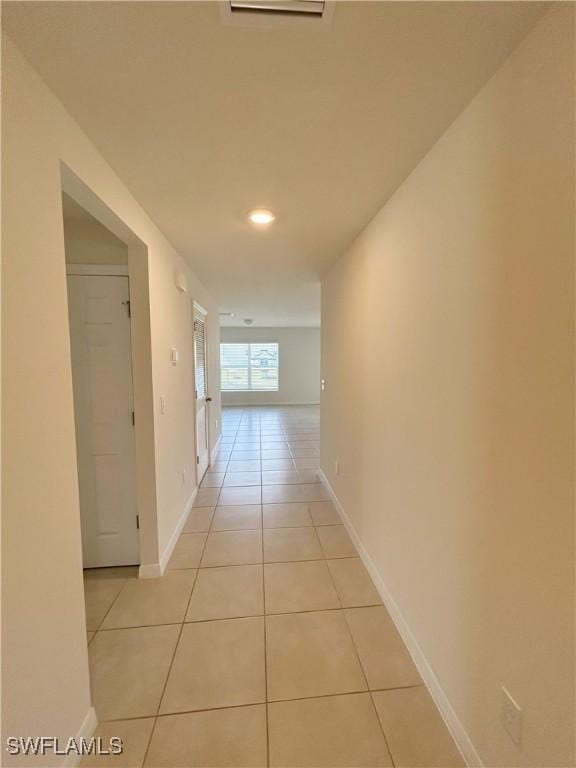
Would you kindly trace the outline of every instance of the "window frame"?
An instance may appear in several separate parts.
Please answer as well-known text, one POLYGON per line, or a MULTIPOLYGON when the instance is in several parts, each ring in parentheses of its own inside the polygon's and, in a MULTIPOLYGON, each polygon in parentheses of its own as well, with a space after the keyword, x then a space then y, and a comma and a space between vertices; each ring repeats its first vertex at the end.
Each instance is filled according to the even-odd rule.
POLYGON ((233 341, 229 342, 225 341, 220 341, 220 390, 222 394, 229 393, 255 393, 280 392, 280 345, 278 341, 257 341, 251 342, 233 341), (222 345, 234 345, 248 347, 248 364, 246 368, 247 373, 248 387, 244 388, 233 389, 223 388, 222 373, 223 369, 222 362, 222 345), (277 351, 277 363, 276 368, 277 374, 276 381, 276 385, 274 389, 262 389, 252 388, 252 375, 253 371, 251 363, 252 357, 252 346, 263 346, 265 345, 275 346, 277 351))

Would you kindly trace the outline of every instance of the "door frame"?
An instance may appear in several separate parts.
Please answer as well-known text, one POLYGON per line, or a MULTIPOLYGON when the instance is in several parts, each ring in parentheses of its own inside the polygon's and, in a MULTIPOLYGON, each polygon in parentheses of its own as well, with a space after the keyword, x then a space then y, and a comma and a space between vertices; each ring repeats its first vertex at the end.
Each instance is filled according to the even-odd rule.
MULTIPOLYGON (((127 278, 128 286, 128 316, 130 320, 130 352, 132 395, 132 408, 135 409, 134 394, 134 376, 132 346, 132 323, 131 310, 132 298, 129 271, 128 265, 84 264, 78 264, 66 263, 66 276, 99 277, 123 277, 127 278)), ((134 418, 132 441, 134 470, 133 485, 133 490, 138 524, 136 533, 138 542, 138 562, 141 563, 140 519, 137 490, 136 475, 136 434, 135 430, 136 426, 134 418)))
POLYGON ((66 263, 66 275, 89 276, 125 276, 129 278, 129 272, 128 265, 115 265, 93 264, 78 264, 66 263))
MULTIPOLYGON (((204 340, 205 348, 205 372, 206 398, 205 409, 206 435, 208 458, 207 472, 211 465, 211 457, 210 442, 211 438, 210 421, 210 389, 209 360, 209 347, 207 338, 208 324, 208 312, 202 304, 193 299, 192 302, 192 352, 193 380, 195 386, 196 380, 195 351, 195 333, 194 324, 197 312, 204 318, 205 332, 204 340)), ((194 397, 194 440, 195 456, 198 457, 197 424, 197 418, 196 397, 194 397)), ((199 487, 201 480, 198 475, 198 462, 195 463, 196 479, 196 486, 199 487)))
MULTIPOLYGON (((139 521, 140 578, 152 578, 160 576, 162 572, 158 530, 156 483, 156 464, 154 430, 154 414, 149 287, 149 260, 148 247, 108 205, 65 163, 60 162, 61 191, 70 197, 125 244, 128 250, 128 265, 94 265, 105 274, 118 274, 121 269, 129 278, 129 290, 131 306, 132 368, 135 421, 134 439, 135 443, 136 504, 139 521)), ((76 265, 75 269, 81 273, 91 265, 76 265)), ((72 384, 70 368, 70 389, 72 384)))

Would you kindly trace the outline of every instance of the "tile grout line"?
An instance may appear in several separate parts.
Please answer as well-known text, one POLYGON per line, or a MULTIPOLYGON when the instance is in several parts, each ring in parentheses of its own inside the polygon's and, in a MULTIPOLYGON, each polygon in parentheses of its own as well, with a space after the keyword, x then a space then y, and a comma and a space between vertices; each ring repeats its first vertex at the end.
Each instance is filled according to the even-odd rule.
POLYGON ((375 707, 367 676, 364 670, 356 644, 346 618, 345 608, 337 588, 335 580, 331 570, 327 564, 327 569, 335 592, 339 603, 341 612, 345 623, 355 652, 365 681, 369 698, 382 734, 389 755, 393 766, 395 766, 389 744, 381 722, 375 707))
MULTIPOLYGON (((268 695, 268 676, 267 653, 267 638, 266 615, 266 595, 264 553, 264 520, 263 503, 261 503, 261 523, 262 529, 261 540, 262 562, 262 579, 263 601, 263 620, 264 642, 264 656, 263 660, 264 666, 264 682, 265 704, 266 749, 266 766, 269 767, 270 763, 270 741, 269 718, 268 695)), ((263 502, 262 470, 260 476, 261 482, 261 501, 263 502)), ((261 444, 261 425, 260 427, 260 446, 261 444)), ((260 465, 262 468, 261 460, 260 465)))
MULTIPOLYGON (((366 690, 369 696, 371 704, 386 746, 389 755, 393 766, 395 766, 394 760, 386 734, 375 705, 367 675, 358 650, 354 637, 347 619, 346 611, 339 594, 331 569, 327 564, 327 569, 341 608, 341 612, 355 653, 366 684, 366 690)), ((357 557, 358 554, 355 547, 354 548, 357 557)), ((329 559, 325 555, 325 561, 329 559)))
POLYGON ((194 581, 194 586, 189 599, 188 604, 184 618, 186 617, 194 588, 198 577, 198 573, 202 567, 202 563, 210 535, 213 531, 213 526, 219 499, 222 492, 222 485, 218 489, 218 494, 215 503, 213 512, 210 521, 200 556, 198 560, 197 571, 196 577, 194 581))
POLYGON ((95 639, 98 632, 102 630, 102 626, 104 622, 107 617, 123 591, 130 577, 126 577, 120 589, 112 601, 109 607, 100 621, 96 630, 86 630, 89 631, 93 631, 94 635, 89 642, 87 639, 87 646, 95 639))
MULTIPOLYGON (((195 574, 192 586, 186 605, 177 638, 171 658, 167 673, 158 702, 153 724, 144 756, 142 762, 142 766, 145 765, 152 742, 162 703, 168 683, 178 648, 185 624, 185 620, 196 584, 200 568, 195 569, 195 574)), ((208 534, 204 541, 202 552, 199 559, 200 564, 208 539, 208 534)))
MULTIPOLYGON (((103 723, 133 721, 147 719, 159 719, 181 715, 237 709, 249 707, 260 706, 266 703, 264 700, 260 702, 253 702, 216 707, 185 710, 176 710, 169 712, 161 713, 156 716, 152 714, 99 720, 99 723, 103 723)), ((268 702, 269 704, 308 701, 318 699, 323 699, 336 698, 344 696, 354 696, 374 693, 425 688, 424 684, 413 684, 405 686, 396 686, 389 688, 381 688, 367 691, 361 689, 336 693, 320 694, 312 696, 302 696, 298 697, 273 699, 268 702)))
MULTIPOLYGON (((324 555, 319 558, 311 558, 291 560, 284 560, 264 561, 264 564, 270 565, 281 564, 301 563, 308 562, 325 562, 329 559, 333 560, 358 559, 352 556, 342 557, 334 557, 328 558, 324 555)), ((220 565, 202 566, 201 570, 225 567, 241 567, 247 565, 261 565, 262 561, 247 563, 229 563, 220 565)), ((249 532, 258 533, 260 529, 255 529, 251 531, 247 530, 235 531, 217 531, 213 533, 244 533, 249 532)), ((172 570, 193 570, 193 568, 176 568, 172 570)), ((281 531, 286 529, 279 528, 277 529, 264 529, 268 531, 276 530, 281 531)), ((305 530, 310 530, 314 526, 307 526, 305 530)))
MULTIPOLYGON (((222 485, 216 487, 218 490, 214 507, 200 556, 198 566, 194 568, 174 569, 175 570, 195 570, 194 577, 184 612, 182 621, 165 624, 155 624, 141 625, 142 628, 156 626, 176 626, 180 623, 180 628, 170 662, 155 715, 149 715, 130 718, 119 718, 119 720, 136 720, 153 718, 154 720, 147 743, 142 765, 146 761, 154 735, 157 722, 160 717, 182 714, 185 712, 171 712, 160 714, 160 710, 179 646, 184 628, 185 623, 201 623, 203 622, 187 622, 186 619, 193 594, 197 585, 202 560, 204 556, 210 533, 214 532, 214 523, 215 511, 218 507, 224 485, 224 481, 229 465, 232 460, 231 456, 237 441, 239 430, 236 430, 235 437, 227 462, 222 485)), ((263 616, 264 638, 264 663, 265 685, 266 727, 267 755, 267 765, 269 765, 270 758, 269 749, 269 739, 268 706, 269 702, 267 672, 266 614, 264 544, 264 530, 280 530, 288 528, 314 528, 315 537, 323 554, 322 560, 316 558, 312 561, 324 562, 329 559, 325 553, 318 535, 317 527, 315 525, 309 526, 286 526, 278 528, 264 529, 262 490, 264 483, 261 452, 260 450, 260 499, 260 514, 262 535, 261 539, 262 561, 263 616)), ((94 634, 100 631, 109 631, 101 629, 103 623, 124 590, 129 579, 127 578, 110 605, 94 634)), ((226 707, 216 707, 198 710, 185 710, 189 713, 219 710, 223 710, 240 707, 253 706, 253 703, 226 707)), ((260 449, 262 445, 262 425, 260 420, 259 425, 260 449)), ((289 560, 287 561, 275 561, 291 563, 307 562, 311 561, 289 560)), ((110 630, 129 629, 140 627, 123 627, 117 628, 111 627, 110 630)), ((298 611, 285 613, 300 613, 319 612, 315 611, 298 611)), ((309 511, 311 502, 303 502, 309 511)), ((316 697, 303 697, 295 700, 303 700, 316 697)), ((295 461, 293 455, 290 460, 295 467, 295 461)), ((337 596, 340 606, 341 602, 336 589, 337 596)), ((259 529, 238 529, 242 531, 259 529)), ((292 456, 292 450, 289 445, 288 449, 292 456)), ((100 722, 113 722, 107 720, 103 720, 100 722)), ((328 694, 327 696, 338 695, 336 694, 328 694)), ((241 486, 227 486, 232 488, 241 486)), ((277 502, 281 504, 290 502, 277 502)), ((237 505, 224 505, 228 507, 237 505)), ((334 609, 320 609, 324 610, 336 610, 334 609)), ((217 621, 217 619, 204 621, 217 621)), ((287 436, 284 432, 287 444, 287 436)), ((345 558, 355 557, 351 555, 345 558)), ((226 567, 224 566, 211 566, 215 567, 226 567)), ((215 486, 204 486, 213 488, 215 486)), ((333 583, 332 575, 329 571, 333 583)))
MULTIPOLYGON (((94 631, 100 631, 103 623, 120 596, 124 589, 126 585, 133 577, 129 576, 124 577, 124 582, 122 586, 116 595, 98 626, 98 629, 94 631)), ((138 568, 137 564, 136 566, 128 566, 131 567, 138 568)), ((123 565, 119 567, 124 567, 123 565)), ((138 578, 136 575, 136 579, 138 578)))
MULTIPOLYGON (((364 667, 356 642, 347 617, 346 609, 342 608, 342 613, 346 627, 359 663, 366 685, 366 689, 377 721, 379 725, 393 768, 395 768, 395 763, 387 736, 375 705, 367 674, 364 667)), ((358 554, 355 547, 356 554, 358 554)))
MULTIPOLYGON (((334 608, 318 608, 290 611, 275 611, 259 614, 251 614, 200 619, 184 621, 166 622, 151 624, 146 624, 115 627, 99 630, 101 632, 123 631, 134 629, 144 629, 152 627, 178 626, 183 623, 188 624, 214 623, 221 621, 232 621, 237 619, 260 618, 264 616, 288 616, 298 614, 323 613, 357 609, 381 607, 382 603, 365 604, 342 606, 334 608)), ((238 565, 238 567, 257 567, 263 565, 276 565, 276 563, 238 565)), ((297 564, 301 562, 314 562, 323 563, 326 561, 320 560, 313 561, 290 561, 281 564, 297 564)), ((191 596, 197 581, 199 573, 195 577, 192 589, 191 596)), ((410 685, 411 686, 397 686, 402 688, 407 687, 418 687, 410 685)), ((224 568, 233 567, 235 566, 220 566, 224 568)), ((191 570, 201 570, 199 569, 188 569, 191 570)))
MULTIPOLYGON (((369 683, 367 674, 363 665, 359 651, 347 617, 346 610, 342 604, 342 614, 355 652, 366 683, 367 690, 374 714, 379 725, 393 768, 395 768, 395 763, 391 748, 384 727, 377 710, 369 683)), ((330 568, 327 567, 335 589, 338 594, 335 581, 330 568)), ((357 557, 359 556, 355 546, 354 549, 357 557)))
MULTIPOLYGON (((296 525, 274 526, 251 528, 237 528, 223 529, 204 531, 182 531, 181 535, 190 535, 196 533, 205 533, 209 532, 216 533, 226 533, 252 531, 269 530, 291 530, 304 528, 308 529, 312 528, 345 527, 342 525, 330 523, 317 525, 313 523, 309 525, 296 525)), ((265 506, 262 504, 254 503, 252 504, 226 505, 218 507, 221 509, 228 509, 237 506, 265 506)), ((358 554, 354 555, 333 556, 328 559, 335 559, 358 558, 358 554)), ((286 502, 287 504, 292 503, 301 503, 306 504, 306 502, 286 502)), ((284 504, 279 502, 279 505, 284 504)))

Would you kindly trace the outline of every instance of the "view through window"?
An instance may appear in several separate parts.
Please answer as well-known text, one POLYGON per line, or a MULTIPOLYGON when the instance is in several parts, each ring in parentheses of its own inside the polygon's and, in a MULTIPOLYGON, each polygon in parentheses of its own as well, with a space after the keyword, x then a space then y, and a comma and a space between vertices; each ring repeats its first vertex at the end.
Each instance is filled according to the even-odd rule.
POLYGON ((279 391, 279 343, 221 343, 220 347, 221 369, 221 391, 279 391))

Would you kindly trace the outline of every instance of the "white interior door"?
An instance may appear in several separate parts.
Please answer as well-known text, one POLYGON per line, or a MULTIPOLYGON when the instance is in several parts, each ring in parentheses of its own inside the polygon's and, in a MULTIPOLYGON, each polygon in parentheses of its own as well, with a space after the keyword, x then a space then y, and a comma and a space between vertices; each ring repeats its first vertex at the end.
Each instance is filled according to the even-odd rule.
POLYGON ((196 423, 197 481, 199 484, 209 465, 209 440, 208 427, 207 376, 206 319, 206 315, 196 307, 194 313, 194 345, 195 379, 196 423))
POLYGON ((128 276, 68 275, 68 296, 78 469, 80 498, 83 562, 84 568, 137 564, 139 560, 139 543, 135 486, 135 454, 128 276))

